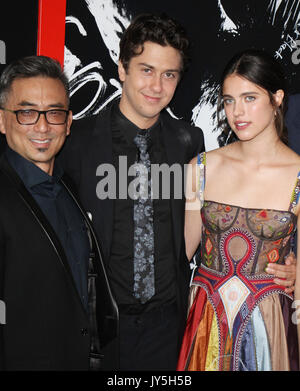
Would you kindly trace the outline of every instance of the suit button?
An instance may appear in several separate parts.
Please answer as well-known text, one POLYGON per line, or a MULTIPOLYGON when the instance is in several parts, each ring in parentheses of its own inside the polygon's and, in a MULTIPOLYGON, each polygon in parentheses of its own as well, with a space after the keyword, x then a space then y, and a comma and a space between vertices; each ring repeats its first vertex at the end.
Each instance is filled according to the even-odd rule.
POLYGON ((83 336, 87 336, 88 334, 88 329, 86 328, 82 328, 80 331, 82 335, 83 336))
POLYGON ((135 320, 135 324, 138 326, 140 326, 142 323, 142 319, 139 317, 138 316, 135 320))

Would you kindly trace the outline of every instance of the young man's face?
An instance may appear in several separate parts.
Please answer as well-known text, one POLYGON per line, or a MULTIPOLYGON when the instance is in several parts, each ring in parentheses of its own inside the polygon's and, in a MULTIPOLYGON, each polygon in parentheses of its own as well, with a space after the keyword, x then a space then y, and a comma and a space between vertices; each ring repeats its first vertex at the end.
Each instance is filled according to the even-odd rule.
MULTIPOLYGON (((38 122, 32 125, 25 125, 19 124, 15 114, 9 111, 0 110, 0 129, 1 133, 5 134, 9 147, 28 160, 32 162, 52 176, 55 155, 58 153, 70 131, 70 127, 72 120, 72 115, 70 111, 65 124, 48 124, 44 115, 40 115, 38 122)), ((47 77, 16 78, 12 84, 4 108, 11 110, 21 110, 32 109, 41 111, 55 109, 68 109, 68 101, 64 87, 60 80, 47 77)))
POLYGON ((131 58, 126 72, 121 62, 119 62, 119 75, 120 79, 123 83, 123 87, 120 105, 121 112, 131 121, 141 128, 148 128, 154 124, 158 118, 161 110, 167 106, 173 97, 176 88, 180 78, 180 72, 182 64, 180 52, 170 46, 162 46, 153 42, 147 41, 144 45, 144 49, 141 54, 131 58))

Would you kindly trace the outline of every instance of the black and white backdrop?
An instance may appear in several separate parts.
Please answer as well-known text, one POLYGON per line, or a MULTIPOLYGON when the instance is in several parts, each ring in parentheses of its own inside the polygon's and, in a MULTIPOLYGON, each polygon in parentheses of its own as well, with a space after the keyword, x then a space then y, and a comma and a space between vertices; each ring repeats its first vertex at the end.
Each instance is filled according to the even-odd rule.
POLYGON ((205 137, 206 149, 210 150, 219 146, 217 139, 219 133, 215 128, 215 107, 219 78, 225 64, 235 53, 248 47, 263 48, 273 54, 285 67, 291 93, 300 93, 300 1, 292 0, 210 0, 204 1, 194 0, 153 0, 149 1, 135 0, 68 0, 67 5, 65 51, 65 69, 71 81, 71 101, 75 119, 96 114, 115 97, 119 95, 121 87, 118 79, 117 68, 120 36, 135 15, 143 12, 166 13, 181 22, 185 27, 192 44, 191 51, 192 60, 188 71, 181 82, 169 109, 170 113, 178 118, 182 118, 203 129, 205 137))
MULTIPOLYGON (((67 0, 65 51, 65 70, 71 82, 71 105, 75 119, 96 114, 114 98, 120 94, 121 88, 118 78, 117 69, 120 36, 135 15, 145 12, 166 13, 178 20, 184 25, 192 43, 191 52, 192 60, 188 71, 181 82, 169 109, 170 113, 178 118, 182 118, 202 128, 204 132, 207 151, 219 146, 217 139, 218 132, 215 128, 215 107, 219 76, 226 62, 237 52, 249 47, 264 48, 276 57, 285 68, 291 94, 300 92, 300 0, 109 0, 67 0)), ((0 12, 0 39, 6 43, 6 63, 16 58, 36 53, 38 0, 27 0, 23 2, 11 0, 1 1, 0 12)), ((1 63, 0 72, 5 67, 1 63)))

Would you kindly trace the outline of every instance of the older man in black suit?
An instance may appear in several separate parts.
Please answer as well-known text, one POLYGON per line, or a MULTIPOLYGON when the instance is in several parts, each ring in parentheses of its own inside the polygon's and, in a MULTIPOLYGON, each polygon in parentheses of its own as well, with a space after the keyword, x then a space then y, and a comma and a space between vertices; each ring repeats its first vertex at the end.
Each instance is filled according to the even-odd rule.
POLYGON ((72 114, 69 108, 68 82, 57 62, 45 56, 32 56, 14 62, 5 69, 0 79, 0 132, 6 136, 7 147, 0 161, 0 297, 6 308, 5 321, 0 326, 0 368, 6 370, 99 370, 103 368, 103 348, 116 337, 117 329, 118 311, 108 283, 100 250, 90 223, 72 190, 70 182, 61 169, 55 162, 55 156, 60 149, 70 131, 72 114))

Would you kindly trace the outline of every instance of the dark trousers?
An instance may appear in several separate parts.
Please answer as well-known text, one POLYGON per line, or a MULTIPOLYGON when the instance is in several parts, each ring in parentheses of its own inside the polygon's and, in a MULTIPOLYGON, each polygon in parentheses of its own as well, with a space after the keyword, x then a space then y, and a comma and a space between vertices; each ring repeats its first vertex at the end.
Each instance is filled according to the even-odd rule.
POLYGON ((178 316, 175 304, 164 307, 162 306, 152 311, 139 315, 134 315, 120 314, 120 370, 141 370, 145 371, 176 370, 178 355, 178 316))

